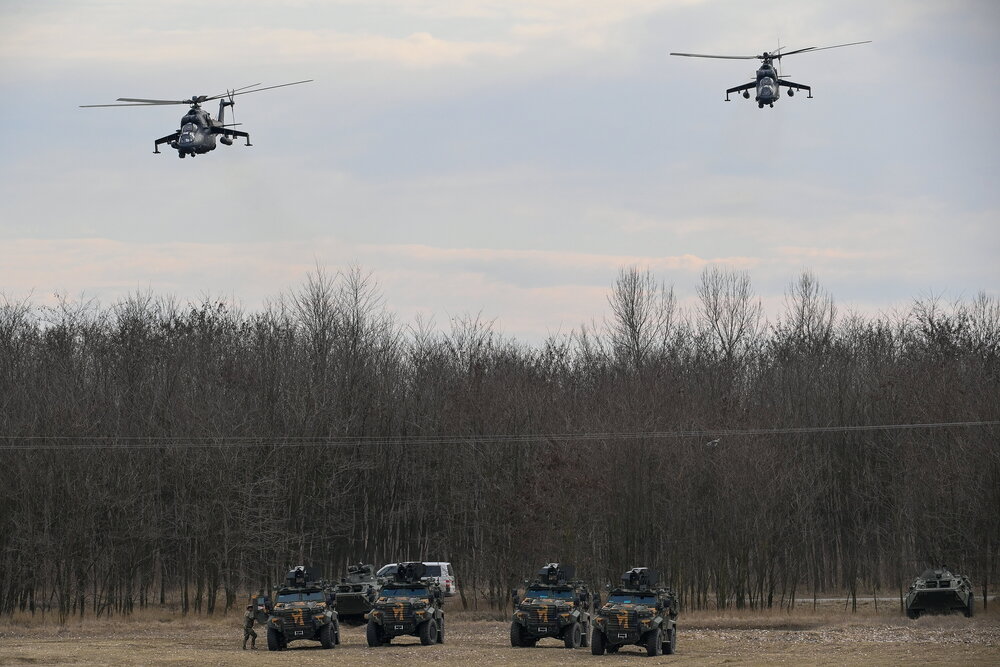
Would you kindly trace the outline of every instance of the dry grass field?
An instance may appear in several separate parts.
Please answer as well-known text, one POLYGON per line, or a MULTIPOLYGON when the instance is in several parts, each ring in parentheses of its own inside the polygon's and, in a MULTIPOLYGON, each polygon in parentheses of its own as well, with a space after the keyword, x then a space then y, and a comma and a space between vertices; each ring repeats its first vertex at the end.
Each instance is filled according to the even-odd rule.
POLYGON ((0 665, 396 665, 416 662, 451 665, 488 665, 645 664, 649 661, 690 665, 724 664, 731 665, 772 664, 804 665, 941 664, 984 665, 1000 663, 1000 609, 968 619, 961 616, 926 617, 913 621, 894 613, 875 614, 868 608, 854 614, 829 606, 821 611, 700 613, 681 615, 677 654, 650 659, 637 647, 624 648, 619 654, 594 657, 585 649, 569 651, 553 640, 544 641, 535 649, 512 649, 509 644, 507 623, 469 612, 451 611, 447 619, 445 645, 422 647, 415 638, 397 639, 393 646, 367 649, 363 627, 342 627, 342 645, 328 652, 309 642, 294 644, 286 653, 267 652, 261 631, 258 651, 242 651, 240 617, 186 618, 171 613, 148 611, 129 618, 72 621, 64 626, 37 617, 0 619, 0 665))

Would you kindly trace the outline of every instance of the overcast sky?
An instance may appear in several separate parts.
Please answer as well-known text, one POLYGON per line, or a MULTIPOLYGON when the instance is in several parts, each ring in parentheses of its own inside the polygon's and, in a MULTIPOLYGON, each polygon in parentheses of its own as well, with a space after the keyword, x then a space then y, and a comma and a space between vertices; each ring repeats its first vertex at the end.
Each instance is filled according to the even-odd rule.
POLYGON ((207 295, 228 296, 250 309, 301 285, 317 263, 332 272, 355 263, 375 274, 390 309, 406 324, 421 312, 444 328, 451 317, 480 313, 505 333, 531 342, 606 315, 608 290, 622 265, 648 266, 689 304, 705 265, 747 270, 772 317, 790 280, 809 268, 843 309, 874 313, 900 308, 931 293, 950 300, 1000 292, 1000 122, 1000 4, 992 0, 779 1, 733 2, 686 0, 404 0, 308 1, 0 0, 0 294, 43 304, 56 292, 109 302, 138 289, 197 301, 207 295), (185 107, 79 109, 125 96, 176 99, 259 83, 270 85, 308 78, 314 83, 237 98, 236 118, 252 136, 253 148, 235 144, 183 162, 170 149, 153 156, 152 141, 175 130, 185 107), (790 57, 781 63, 784 77, 813 87, 814 99, 783 97, 771 110, 739 97, 724 103, 724 89, 751 80, 758 61, 675 58, 669 51, 748 55, 786 45, 787 50, 871 39, 874 43, 790 57))

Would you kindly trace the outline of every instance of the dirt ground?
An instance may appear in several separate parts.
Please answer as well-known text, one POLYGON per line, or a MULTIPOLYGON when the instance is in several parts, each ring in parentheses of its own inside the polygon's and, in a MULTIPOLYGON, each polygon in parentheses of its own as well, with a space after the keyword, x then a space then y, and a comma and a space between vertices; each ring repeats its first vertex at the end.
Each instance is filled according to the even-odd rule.
POLYGON ((124 619, 75 620, 61 626, 49 619, 16 618, 0 620, 0 665, 396 665, 416 662, 451 665, 562 665, 582 662, 598 664, 646 664, 645 661, 691 665, 743 665, 766 664, 812 665, 933 664, 1000 665, 1000 609, 969 619, 959 616, 930 616, 911 621, 897 614, 847 611, 694 613, 679 617, 678 653, 649 659, 639 647, 624 647, 618 655, 592 656, 588 649, 568 650, 554 640, 544 640, 535 648, 513 649, 509 644, 509 622, 485 619, 483 615, 452 610, 446 617, 446 644, 422 647, 416 638, 399 638, 390 647, 367 648, 362 627, 342 626, 342 645, 327 651, 310 642, 294 643, 287 652, 268 652, 261 629, 258 651, 241 651, 241 617, 186 618, 170 613, 149 611, 124 619))

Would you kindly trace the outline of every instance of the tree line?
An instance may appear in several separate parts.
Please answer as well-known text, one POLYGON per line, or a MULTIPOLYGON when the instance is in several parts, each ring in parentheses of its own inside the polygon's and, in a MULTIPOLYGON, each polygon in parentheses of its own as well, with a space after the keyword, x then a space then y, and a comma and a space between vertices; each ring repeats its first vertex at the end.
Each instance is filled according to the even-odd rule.
POLYGON ((475 316, 454 318, 443 331, 430 322, 400 323, 386 306, 374 277, 355 267, 334 274, 318 268, 299 288, 250 313, 222 300, 190 304, 140 291, 111 305, 62 298, 53 306, 0 299, 0 612, 50 612, 61 617, 126 613, 151 605, 174 605, 186 613, 223 613, 256 589, 272 587, 288 566, 309 562, 336 579, 350 561, 449 560, 455 565, 465 606, 505 605, 509 588, 550 560, 569 562, 594 585, 612 581, 633 565, 653 566, 687 609, 789 607, 831 591, 854 596, 896 594, 926 565, 944 564, 971 577, 984 595, 997 579, 1000 518, 1000 300, 985 294, 948 304, 935 297, 916 299, 908 311, 872 316, 841 312, 813 275, 805 271, 789 285, 782 315, 768 321, 747 273, 709 267, 701 275, 693 308, 680 308, 673 288, 640 267, 623 267, 609 291, 605 318, 530 346, 499 333, 494 323, 475 316))

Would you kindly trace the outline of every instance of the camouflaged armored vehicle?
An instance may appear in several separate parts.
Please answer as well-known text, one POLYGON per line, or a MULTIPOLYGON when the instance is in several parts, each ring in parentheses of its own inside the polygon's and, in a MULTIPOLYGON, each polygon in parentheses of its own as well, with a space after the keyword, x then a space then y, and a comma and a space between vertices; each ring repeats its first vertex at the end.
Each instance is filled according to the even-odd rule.
POLYGON ((394 637, 405 635, 419 637, 421 645, 427 645, 444 642, 444 619, 442 591, 434 578, 426 576, 426 569, 423 563, 415 562, 399 563, 392 577, 382 583, 372 609, 369 613, 366 635, 368 646, 375 647, 389 644, 394 637))
POLYGON ((623 645, 630 644, 646 648, 648 657, 674 653, 676 648, 676 629, 677 605, 675 596, 670 590, 656 589, 656 573, 648 568, 636 567, 623 574, 620 587, 611 589, 607 602, 595 615, 591 640, 592 654, 616 653, 623 645))
POLYGON ((967 617, 973 616, 974 608, 974 593, 968 577, 954 574, 944 568, 925 570, 911 585, 905 599, 906 614, 910 618, 914 619, 925 613, 945 613, 961 611, 967 617))
POLYGON ((536 578, 526 584, 523 596, 519 595, 516 589, 512 591, 514 610, 510 631, 510 639, 512 647, 534 647, 540 639, 548 637, 562 640, 566 648, 588 647, 591 627, 590 603, 592 597, 583 582, 574 580, 574 567, 558 563, 549 563, 538 571, 536 578))
POLYGON ((301 565, 287 573, 285 585, 277 590, 267 621, 267 646, 270 651, 284 650, 292 640, 318 640, 324 649, 334 648, 340 641, 338 615, 334 609, 336 593, 319 578, 318 573, 301 565))
POLYGON ((378 585, 373 564, 360 564, 354 565, 349 565, 347 569, 347 576, 341 578, 340 583, 336 585, 336 607, 340 621, 354 625, 359 625, 365 623, 366 615, 371 609, 377 595, 378 585))

